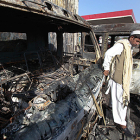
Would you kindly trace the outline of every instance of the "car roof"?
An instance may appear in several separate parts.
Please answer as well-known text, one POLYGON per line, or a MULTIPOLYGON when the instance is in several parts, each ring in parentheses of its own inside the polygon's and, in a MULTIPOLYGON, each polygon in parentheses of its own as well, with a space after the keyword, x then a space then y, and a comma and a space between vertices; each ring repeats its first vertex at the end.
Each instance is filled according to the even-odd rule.
POLYGON ((39 31, 54 32, 59 32, 57 31, 66 32, 72 32, 89 31, 91 28, 89 23, 81 17, 78 15, 71 12, 52 3, 47 1, 37 0, 32 1, 30 0, 4 0, 0 1, 0 10, 1 20, 0 24, 1 28, 1 32, 26 32, 33 31, 39 28, 41 30, 39 31))
POLYGON ((117 24, 109 24, 95 25, 91 25, 92 28, 96 34, 97 35, 101 35, 103 33, 109 33, 111 35, 127 35, 129 36, 132 31, 136 30, 140 30, 140 23, 119 23, 117 24))

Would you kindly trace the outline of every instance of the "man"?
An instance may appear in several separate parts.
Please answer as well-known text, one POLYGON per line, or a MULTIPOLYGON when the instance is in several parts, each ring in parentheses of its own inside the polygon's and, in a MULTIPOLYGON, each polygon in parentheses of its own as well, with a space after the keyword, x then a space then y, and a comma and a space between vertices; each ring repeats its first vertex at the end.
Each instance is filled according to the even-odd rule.
POLYGON ((131 33, 128 39, 123 39, 116 42, 114 46, 106 51, 103 65, 104 69, 104 75, 109 77, 108 86, 108 90, 107 88, 106 94, 111 90, 112 105, 112 109, 114 122, 122 133, 124 133, 127 137, 131 137, 133 136, 129 130, 128 129, 126 123, 126 115, 128 102, 130 101, 129 89, 130 85, 130 80, 131 78, 133 61, 132 56, 132 47, 137 46, 139 45, 140 41, 140 30, 136 30, 131 33))

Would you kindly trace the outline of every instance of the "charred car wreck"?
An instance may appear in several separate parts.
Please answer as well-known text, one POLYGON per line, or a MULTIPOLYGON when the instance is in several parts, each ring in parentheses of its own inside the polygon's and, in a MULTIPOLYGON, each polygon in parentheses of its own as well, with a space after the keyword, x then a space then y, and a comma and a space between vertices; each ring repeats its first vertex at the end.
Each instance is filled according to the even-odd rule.
MULTIPOLYGON (((0 105, 1 109, 0 118, 1 139, 30 140, 51 139, 66 140, 79 139, 87 134, 92 127, 88 126, 94 126, 98 118, 104 118, 103 112, 99 104, 102 106, 102 98, 100 92, 103 80, 103 73, 100 65, 101 59, 101 54, 93 30, 87 22, 78 15, 74 15, 70 12, 51 3, 46 1, 37 0, 33 1, 27 0, 0 0, 0 14, 1 20, 0 24, 1 28, 0 55, 0 86, 1 84, 0 105), (64 33, 77 33, 81 35, 81 46, 78 52, 69 53, 64 45, 64 33), (55 51, 51 51, 48 34, 50 32, 55 32, 57 37, 56 38, 57 46, 55 51), (12 41, 7 39, 3 40, 2 37, 10 34, 9 38, 16 37, 12 41), (84 132, 84 127, 88 131, 84 132)), ((74 45, 69 47, 74 48, 74 45)))

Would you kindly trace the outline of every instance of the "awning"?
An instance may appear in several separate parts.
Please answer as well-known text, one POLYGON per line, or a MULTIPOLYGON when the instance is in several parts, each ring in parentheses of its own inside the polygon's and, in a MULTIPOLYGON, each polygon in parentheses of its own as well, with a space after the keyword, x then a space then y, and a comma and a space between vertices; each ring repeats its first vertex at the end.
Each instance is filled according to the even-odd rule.
POLYGON ((132 9, 129 10, 119 11, 104 13, 96 14, 81 16, 92 25, 106 24, 117 23, 136 23, 136 20, 132 9))

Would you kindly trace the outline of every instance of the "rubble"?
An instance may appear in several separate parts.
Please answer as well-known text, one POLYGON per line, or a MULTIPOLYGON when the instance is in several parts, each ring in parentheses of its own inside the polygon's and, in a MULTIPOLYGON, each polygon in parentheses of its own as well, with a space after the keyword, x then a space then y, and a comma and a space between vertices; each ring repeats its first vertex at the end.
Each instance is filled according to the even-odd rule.
MULTIPOLYGON (((39 78, 38 84, 33 83, 29 91, 25 94, 24 90, 16 95, 15 90, 13 96, 10 96, 10 101, 16 106, 12 106, 11 115, 8 119, 12 122, 1 130, 1 134, 5 136, 8 139, 12 137, 15 139, 27 139, 31 138, 33 132, 34 136, 31 139, 39 138, 37 139, 44 138, 51 138, 49 137, 55 138, 64 131, 69 122, 73 121, 77 115, 81 112, 82 108, 91 102, 91 96, 88 88, 95 90, 95 96, 97 93, 98 88, 98 84, 102 79, 102 71, 98 69, 98 66, 93 65, 93 67, 88 68, 84 71, 77 75, 71 77, 65 70, 62 75, 62 67, 53 73, 40 75, 39 78), (48 78, 53 78, 53 81, 48 81, 48 78), (33 99, 33 91, 36 96, 33 99), (44 125, 46 130, 41 130, 44 129, 44 125), (99 75, 95 75, 96 72, 99 75), (32 95, 32 101, 30 99, 32 95), (32 130, 30 133, 30 128, 32 130), (61 78, 58 76, 61 75, 61 78)), ((28 80, 28 78, 25 79, 28 80)))

